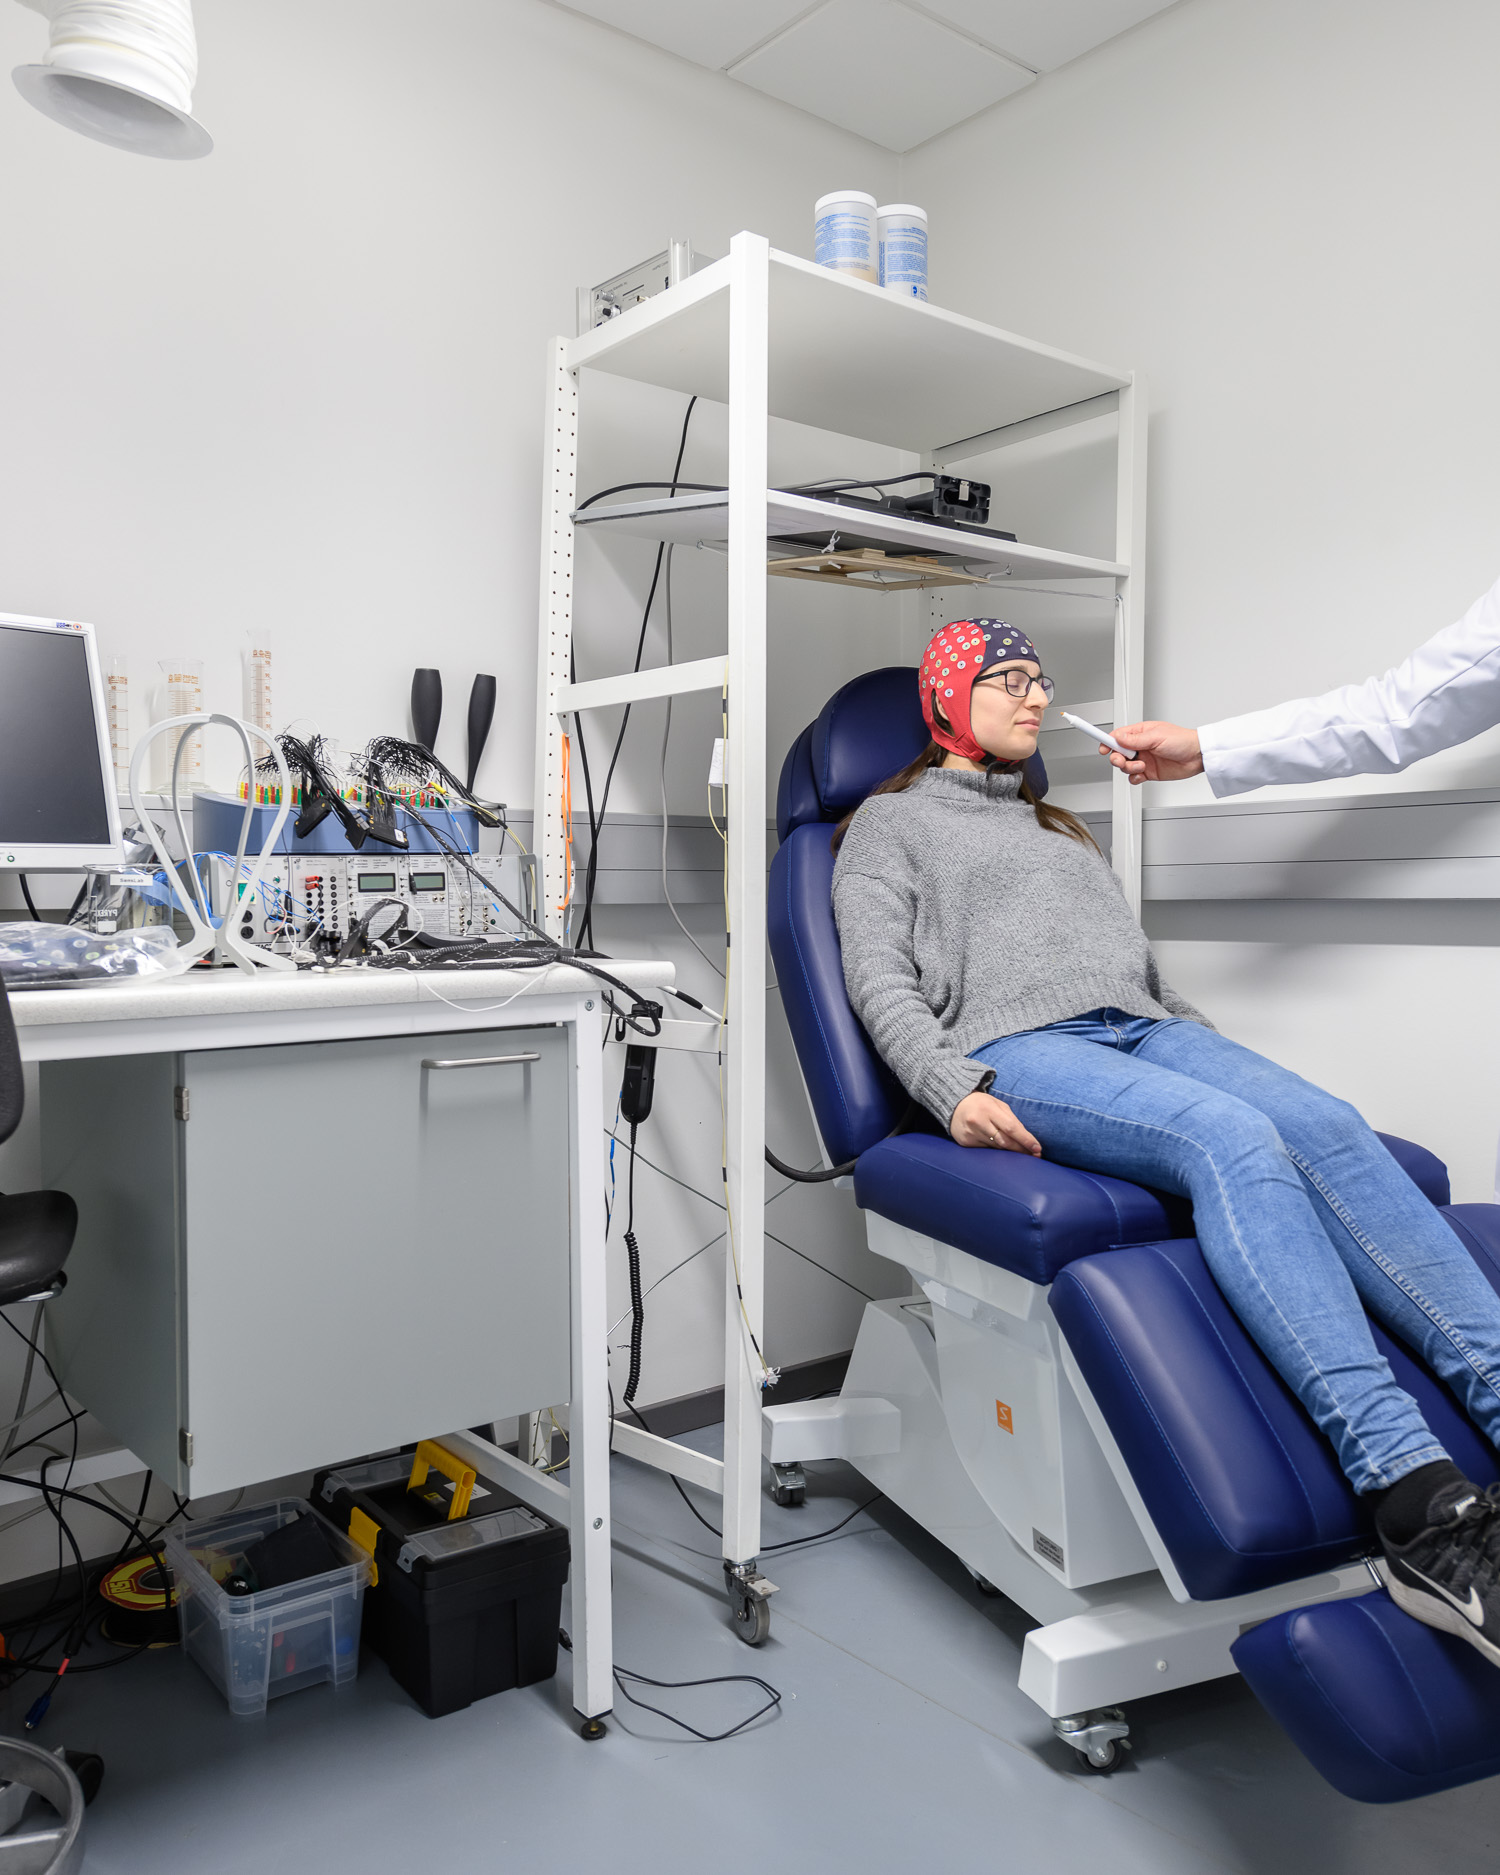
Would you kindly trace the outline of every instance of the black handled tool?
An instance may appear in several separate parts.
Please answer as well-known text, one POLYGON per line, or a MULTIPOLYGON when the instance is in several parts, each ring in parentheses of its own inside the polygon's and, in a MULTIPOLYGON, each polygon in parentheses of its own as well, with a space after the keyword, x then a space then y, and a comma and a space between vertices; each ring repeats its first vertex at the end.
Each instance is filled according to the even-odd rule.
POLYGON ((492 675, 481 673, 474 677, 468 705, 467 734, 468 761, 466 786, 471 795, 474 789, 479 765, 492 722, 496 699, 496 678, 492 675))
POLYGON ((411 694, 411 713, 414 740, 430 752, 434 752, 442 711, 442 684, 440 671, 430 668, 419 668, 414 672, 411 694))

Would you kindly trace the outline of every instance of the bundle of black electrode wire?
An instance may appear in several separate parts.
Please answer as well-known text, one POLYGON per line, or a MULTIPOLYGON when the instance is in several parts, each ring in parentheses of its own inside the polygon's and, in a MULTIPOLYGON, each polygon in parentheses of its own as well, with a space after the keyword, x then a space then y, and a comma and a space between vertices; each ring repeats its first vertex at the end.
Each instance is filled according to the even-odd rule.
MULTIPOLYGON (((353 772, 361 802, 346 801, 332 774, 327 746, 320 736, 307 741, 284 733, 278 738, 290 770, 298 777, 302 806, 293 831, 304 838, 333 812, 356 850, 368 839, 409 850, 409 826, 421 827, 438 853, 468 875, 473 887, 509 914, 526 936, 505 938, 451 938, 411 927, 410 908, 398 897, 385 897, 368 908, 336 945, 315 943, 303 967, 327 964, 443 972, 534 970, 567 964, 598 980, 605 987, 608 1009, 634 1033, 650 1037, 660 1034, 661 1003, 642 997, 604 967, 603 955, 581 940, 575 947, 552 936, 475 865, 473 854, 436 812, 414 806, 411 795, 431 791, 473 812, 481 826, 501 830, 502 846, 507 831, 503 806, 482 800, 423 744, 390 735, 377 736, 354 758, 353 772)), ((667 992, 698 1010, 705 1008, 697 999, 674 989, 667 992)), ((259 763, 257 772, 274 773, 273 761, 259 763)), ((589 884, 591 906, 593 877, 591 862, 589 884)))

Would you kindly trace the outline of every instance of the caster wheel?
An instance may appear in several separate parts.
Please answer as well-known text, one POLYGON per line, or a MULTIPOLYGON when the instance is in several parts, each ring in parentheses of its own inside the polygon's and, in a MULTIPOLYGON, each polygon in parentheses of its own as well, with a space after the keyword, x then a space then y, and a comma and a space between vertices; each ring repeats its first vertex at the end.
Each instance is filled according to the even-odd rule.
POLYGON ((66 1748, 58 1753, 79 1780, 86 1805, 91 1804, 98 1793, 104 1773, 104 1763, 99 1755, 66 1748))
POLYGON ((1129 1726, 1120 1708, 1110 1707, 1053 1719, 1054 1731, 1075 1752, 1074 1769, 1081 1774, 1109 1775, 1121 1767, 1130 1749, 1129 1726))
POLYGON ((761 1598, 745 1597, 734 1608, 735 1632, 746 1645, 754 1647, 761 1645, 769 1636, 771 1620, 769 1602, 761 1598))
POLYGON ((773 1500, 779 1507, 801 1507, 805 1501, 805 1486, 787 1486, 779 1484, 772 1487, 773 1500))
POLYGON ((579 1728, 581 1737, 587 1741, 596 1741, 605 1737, 608 1729, 602 1719, 596 1718, 589 1718, 582 1721, 579 1728))
POLYGON ((1003 1592, 985 1577, 976 1574, 973 1579, 977 1588, 982 1595, 988 1598, 1000 1598, 1003 1592))

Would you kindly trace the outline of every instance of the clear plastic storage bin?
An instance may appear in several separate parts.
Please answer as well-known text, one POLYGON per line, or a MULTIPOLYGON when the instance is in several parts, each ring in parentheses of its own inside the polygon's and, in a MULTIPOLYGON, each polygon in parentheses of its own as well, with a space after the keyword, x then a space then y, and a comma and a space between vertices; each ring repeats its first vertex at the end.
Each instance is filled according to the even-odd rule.
POLYGON ((232 1712, 243 1717, 264 1713, 268 1699, 325 1681, 342 1686, 357 1675, 363 1596, 373 1570, 369 1557, 303 1500, 281 1499, 196 1523, 165 1536, 165 1554, 177 1591, 182 1643, 186 1651, 226 1697, 232 1712), (245 1552, 267 1534, 301 1517, 313 1518, 322 1526, 335 1553, 347 1560, 339 1566, 283 1586, 237 1595, 222 1589, 213 1572, 230 1573, 244 1566, 245 1552))

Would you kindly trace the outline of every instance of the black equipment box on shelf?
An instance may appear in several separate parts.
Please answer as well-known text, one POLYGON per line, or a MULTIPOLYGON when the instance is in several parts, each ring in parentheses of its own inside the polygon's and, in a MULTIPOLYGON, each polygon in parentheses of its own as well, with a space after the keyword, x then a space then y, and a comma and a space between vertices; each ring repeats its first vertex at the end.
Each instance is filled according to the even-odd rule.
POLYGON ((409 1453, 323 1471, 312 1480, 311 1501, 336 1525, 373 1547, 378 1579, 365 1593, 363 1639, 429 1716, 442 1716, 495 1693, 549 1679, 556 1671, 562 1591, 569 1568, 569 1533, 488 1478, 478 1478, 467 1515, 446 1522, 445 1486, 419 1493, 406 1489, 412 1463, 409 1453))

